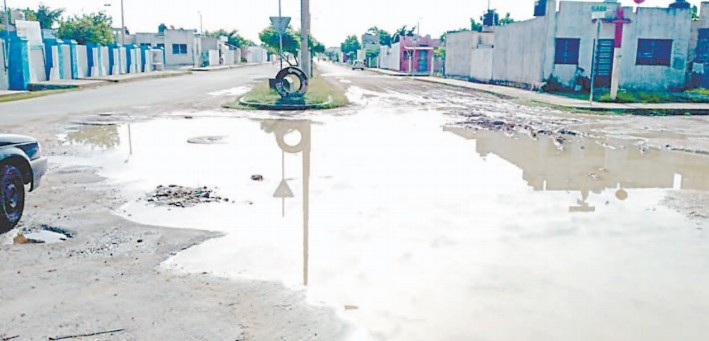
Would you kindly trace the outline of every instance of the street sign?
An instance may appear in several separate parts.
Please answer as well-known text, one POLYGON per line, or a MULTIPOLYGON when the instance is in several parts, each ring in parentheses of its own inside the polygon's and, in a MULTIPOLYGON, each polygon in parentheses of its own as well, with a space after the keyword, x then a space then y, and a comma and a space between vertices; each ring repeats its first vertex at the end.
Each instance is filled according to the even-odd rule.
POLYGON ((279 34, 285 34, 287 28, 290 23, 291 19, 291 17, 270 17, 270 20, 272 24, 276 30, 279 34))
POLYGON ((602 5, 594 5, 596 6, 592 6, 592 19, 595 20, 599 19, 603 19, 606 17, 607 7, 608 6, 602 5))

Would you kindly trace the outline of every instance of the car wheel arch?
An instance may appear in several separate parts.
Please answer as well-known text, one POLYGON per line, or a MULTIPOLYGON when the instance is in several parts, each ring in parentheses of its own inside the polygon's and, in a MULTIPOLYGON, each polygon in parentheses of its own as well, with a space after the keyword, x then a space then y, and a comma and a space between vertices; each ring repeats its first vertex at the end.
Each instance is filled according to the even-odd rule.
POLYGON ((24 157, 20 155, 12 155, 10 156, 4 156, 0 161, 0 167, 7 165, 13 166, 19 169, 24 184, 27 185, 31 184, 33 181, 33 172, 29 161, 24 157))

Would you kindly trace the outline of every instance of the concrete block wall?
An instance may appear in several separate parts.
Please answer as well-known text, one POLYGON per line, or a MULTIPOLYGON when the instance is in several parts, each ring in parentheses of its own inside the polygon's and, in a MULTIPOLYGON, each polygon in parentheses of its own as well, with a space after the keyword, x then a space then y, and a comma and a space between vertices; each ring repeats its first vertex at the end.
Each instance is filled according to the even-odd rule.
POLYGON ((496 32, 494 52, 492 80, 495 82, 508 83, 533 84, 542 81, 543 66, 546 53, 546 43, 544 38, 547 34, 547 24, 546 17, 542 17, 500 27, 496 32))
POLYGON ((33 84, 35 82, 48 81, 45 60, 45 48, 42 46, 30 46, 29 51, 30 80, 33 84))
POLYGON ((471 76, 472 60, 472 55, 474 47, 474 33, 470 31, 463 31, 465 32, 448 33, 446 39, 446 58, 445 65, 446 75, 459 78, 468 78, 471 76))
POLYGON ((620 73, 619 82, 621 88, 645 90, 662 89, 666 90, 683 88, 686 84, 686 75, 688 68, 689 50, 691 34, 691 9, 649 8, 641 8, 637 13, 633 13, 631 8, 626 8, 626 16, 632 20, 631 29, 624 30, 620 73), (673 39, 670 66, 646 65, 636 65, 636 55, 638 40, 643 38, 658 39, 673 39))
POLYGON ((83 45, 76 45, 77 72, 78 78, 87 78, 91 76, 91 69, 89 64, 88 55, 88 51, 87 46, 83 45))
POLYGON ((470 68, 469 71, 469 79, 486 83, 491 81, 493 76, 493 56, 494 50, 490 46, 485 48, 478 48, 473 50, 471 54, 470 68))
POLYGON ((9 83, 8 70, 6 67, 6 61, 5 56, 7 52, 5 49, 5 41, 2 39, 0 39, 0 90, 9 90, 9 83))

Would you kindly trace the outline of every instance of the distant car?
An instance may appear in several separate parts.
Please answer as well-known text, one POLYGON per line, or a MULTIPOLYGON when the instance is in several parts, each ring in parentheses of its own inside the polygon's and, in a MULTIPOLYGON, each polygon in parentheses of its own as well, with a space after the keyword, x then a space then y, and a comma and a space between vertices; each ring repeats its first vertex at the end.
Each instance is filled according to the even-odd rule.
POLYGON ((28 136, 0 134, 0 233, 8 232, 18 224, 23 214, 25 199, 25 185, 29 185, 29 192, 33 191, 39 187, 41 179, 47 170, 47 159, 41 156, 41 147, 37 140, 28 136))
POLYGON ((356 69, 364 70, 365 68, 363 61, 359 60, 355 60, 352 66, 352 70, 358 70, 356 69))

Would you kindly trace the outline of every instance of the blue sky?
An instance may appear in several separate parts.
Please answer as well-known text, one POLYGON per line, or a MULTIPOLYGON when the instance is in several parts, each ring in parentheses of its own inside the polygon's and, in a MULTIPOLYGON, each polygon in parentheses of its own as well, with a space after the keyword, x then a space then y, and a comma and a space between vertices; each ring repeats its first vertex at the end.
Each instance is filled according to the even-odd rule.
MULTIPOLYGON (((369 27, 376 26, 391 31, 404 25, 414 26, 420 21, 421 33, 438 37, 446 31, 468 26, 470 17, 479 17, 487 7, 487 0, 311 0, 312 28, 314 36, 328 46, 336 46, 350 34, 362 35, 369 27)), ((202 11, 204 30, 212 30, 220 28, 237 29, 246 37, 258 42, 258 33, 269 24, 268 17, 278 14, 278 0, 201 0, 197 1, 175 0, 124 0, 126 25, 132 32, 155 32, 160 23, 185 28, 199 28, 199 12, 202 11)), ((115 26, 120 26, 120 0, 7 0, 9 7, 35 7, 41 2, 48 6, 66 8, 70 15, 86 11, 105 10, 115 18, 115 26)), ((491 0, 492 7, 503 13, 510 12, 513 18, 519 20, 532 18, 534 0, 491 0)), ((300 18, 300 0, 282 0, 283 16, 291 16, 298 27, 300 18)), ((643 6, 656 7, 665 7, 674 0, 646 0, 643 6)), ((634 5, 633 0, 622 0, 623 5, 634 5)), ((688 0, 698 6, 701 0, 688 0)))

